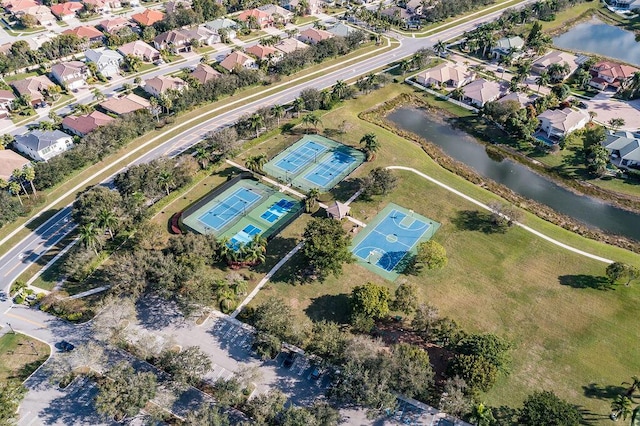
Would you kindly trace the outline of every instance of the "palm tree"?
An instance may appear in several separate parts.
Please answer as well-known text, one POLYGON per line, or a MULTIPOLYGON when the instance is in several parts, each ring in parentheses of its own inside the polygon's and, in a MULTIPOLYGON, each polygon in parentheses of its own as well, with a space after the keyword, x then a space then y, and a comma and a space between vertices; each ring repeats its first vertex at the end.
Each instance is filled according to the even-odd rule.
POLYGON ((20 186, 17 182, 13 181, 12 181, 8 183, 8 189, 11 194, 17 196, 21 205, 23 206, 24 205, 20 196, 20 186))
POLYGON ((346 95, 346 94, 348 87, 347 83, 343 80, 337 80, 334 86, 333 85, 332 93, 336 98, 342 100, 346 95))
POLYGON ((446 51, 447 50, 447 46, 446 43, 441 40, 439 40, 435 43, 434 47, 435 53, 439 55, 437 56, 442 56, 446 51))
POLYGON ((608 121, 608 123, 609 125, 614 132, 618 130, 621 127, 625 125, 625 120, 621 118, 613 118, 608 121))
POLYGON ((194 153, 194 157, 198 162, 200 165, 203 170, 207 167, 209 158, 209 153, 205 147, 203 146, 198 146, 195 151, 194 153))
POLYGON ((593 120, 597 115, 598 114, 594 111, 588 111, 588 114, 590 118, 589 122, 591 123, 593 120))
POLYGON ((243 261, 251 263, 263 263, 266 259, 266 251, 267 241, 257 233, 250 242, 243 247, 243 261))
POLYGON ((413 60, 408 58, 403 60, 402 60, 399 65, 399 66, 403 76, 404 75, 411 69, 413 64, 413 60))
POLYGON ((156 118, 157 122, 159 122, 159 115, 160 111, 159 109, 159 105, 158 101, 156 97, 151 97, 149 101, 151 109, 156 118))
POLYGON ((640 405, 633 410, 633 411, 631 419, 631 426, 640 426, 640 405))
POLYGON ((278 104, 273 106, 271 110, 274 117, 276 118, 277 122, 277 126, 279 127, 281 117, 282 118, 283 118, 286 111, 284 106, 278 104))
POLYGON ((318 199, 320 192, 318 188, 312 188, 308 193, 306 198, 305 199, 305 209, 307 213, 313 212, 312 211, 316 208, 318 201, 318 199))
POLYGON ((34 195, 36 194, 36 190, 33 181, 34 180, 36 175, 35 172, 35 168, 30 164, 26 164, 23 168, 22 174, 24 179, 28 181, 30 184, 32 191, 34 195))
POLYGON ((56 85, 52 86, 47 89, 47 92, 53 99, 55 103, 60 97, 62 90, 59 85, 56 85))
POLYGON ((159 174, 158 179, 158 183, 165 188, 166 194, 169 195, 170 193, 170 188, 172 184, 173 186, 173 175, 168 171, 164 171, 159 174))
POLYGON ((249 121, 250 128, 254 130, 256 133, 256 138, 260 137, 259 136, 259 131, 264 125, 264 119, 262 115, 258 113, 254 113, 254 114, 250 116, 249 121))
POLYGON ((455 99, 459 101, 463 99, 464 97, 464 90, 460 87, 458 88, 457 88, 452 91, 450 96, 455 99))
POLYGON ((625 421, 632 413, 632 408, 631 410, 632 403, 631 399, 624 395, 618 395, 611 404, 611 408, 612 412, 611 415, 613 419, 617 419, 621 418, 625 421))
POLYGON ((98 89, 94 89, 92 92, 95 101, 99 102, 105 99, 105 95, 99 90, 98 89))
POLYGON ((309 123, 314 126, 314 128, 317 134, 318 126, 318 125, 322 125, 322 121, 321 120, 316 114, 312 113, 308 115, 309 119, 309 123))
POLYGON ((135 72, 138 70, 141 63, 141 59, 140 58, 136 56, 131 54, 127 54, 124 59, 124 63, 129 71, 131 72, 135 72))
POLYGON ((491 409, 484 404, 480 403, 473 407, 470 419, 472 423, 478 426, 491 426, 495 421, 491 409))
POLYGON ((297 118, 301 117, 300 116, 300 113, 304 110, 305 106, 305 100, 300 97, 299 97, 294 100, 293 105, 295 112, 296 110, 297 118))
POLYGON ((235 251, 234 250, 231 245, 229 237, 222 237, 218 242, 218 255, 221 260, 227 260, 229 257, 231 252, 235 251))
POLYGON ((221 310, 224 312, 230 312, 233 308, 235 304, 236 299, 236 295, 235 291, 228 286, 225 285, 217 290, 217 294, 219 301, 221 310))
POLYGON ((161 95, 158 102, 161 107, 165 110, 167 114, 169 114, 171 109, 173 106, 173 101, 170 97, 165 94, 161 95))
POLYGON ((14 181, 18 182, 23 191, 28 198, 30 198, 28 194, 24 185, 23 173, 23 169, 16 169, 12 171, 12 176, 14 180, 14 181))
POLYGON ((546 85, 550 83, 551 79, 549 73, 545 71, 536 78, 535 83, 539 85, 537 91, 540 92, 540 88, 542 85, 546 85))
POLYGON ((631 382, 622 382, 623 385, 630 385, 628 389, 627 390, 626 394, 630 399, 636 391, 640 390, 640 376, 632 376, 631 378, 631 382))
POLYGON ((245 166, 250 170, 255 173, 259 173, 266 162, 267 158, 266 155, 262 154, 260 155, 252 156, 248 158, 245 162, 245 166))
POLYGON ((239 280, 234 281, 233 286, 234 293, 239 296, 242 295, 246 295, 248 287, 248 286, 247 282, 243 279, 239 279, 239 280))
POLYGON ((52 110, 48 112, 48 118, 57 126, 59 126, 61 124, 62 120, 62 118, 56 111, 52 110))
POLYGON ((97 248, 99 244, 99 231, 97 227, 95 227, 94 223, 87 223, 89 224, 82 225, 79 229, 79 239, 84 243, 86 248, 92 248, 96 255, 98 254, 97 248))
POLYGON ((380 144, 378 140, 377 141, 377 136, 373 133, 366 133, 360 140, 360 144, 364 146, 365 153, 367 154, 367 160, 370 161, 372 160, 375 154, 380 148, 380 144))
POLYGON ((114 239, 113 228, 117 225, 118 221, 116 217, 113 212, 106 209, 102 209, 98 214, 97 219, 97 226, 102 229, 104 229, 109 233, 111 241, 114 239))

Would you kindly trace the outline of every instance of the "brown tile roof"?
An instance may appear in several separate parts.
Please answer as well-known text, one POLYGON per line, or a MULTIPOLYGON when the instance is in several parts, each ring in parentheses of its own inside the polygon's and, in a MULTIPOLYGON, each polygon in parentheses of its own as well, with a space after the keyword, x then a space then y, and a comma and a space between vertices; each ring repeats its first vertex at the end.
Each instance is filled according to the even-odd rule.
POLYGON ((230 71, 234 70, 236 66, 243 66, 248 61, 253 61, 253 59, 247 55, 242 52, 236 51, 229 54, 221 63, 220 61, 220 66, 230 71))
POLYGON ((191 74, 193 77, 201 83, 204 84, 209 81, 219 77, 221 73, 217 71, 210 66, 202 63, 197 65, 195 69, 191 74))
POLYGON ((43 98, 41 92, 56 85, 46 76, 42 75, 42 76, 29 77, 25 79, 12 82, 11 85, 15 88, 19 95, 29 95, 32 101, 43 98))
POLYGON ((131 16, 131 19, 144 26, 150 26, 157 22, 162 20, 164 17, 164 13, 151 9, 147 9, 140 13, 135 14, 131 16))
POLYGON ((300 32, 300 36, 301 36, 314 41, 315 42, 319 42, 319 41, 328 39, 333 37, 333 34, 327 31, 319 29, 313 28, 309 28, 300 32))
POLYGON ((128 19, 121 17, 116 18, 108 19, 100 21, 99 25, 107 32, 110 33, 123 27, 133 25, 128 19))
POLYGON ((246 52, 251 54, 255 56, 259 59, 265 59, 269 57, 269 55, 277 55, 280 53, 278 49, 270 46, 265 46, 258 44, 246 49, 246 52))
POLYGON ((111 98, 101 103, 100 106, 106 110, 114 113, 120 115, 133 112, 141 109, 150 107, 150 103, 146 99, 134 94, 130 94, 119 98, 111 98))
POLYGON ((8 180, 11 176, 13 171, 17 169, 22 169, 26 165, 30 163, 30 160, 10 150, 6 149, 4 150, 0 150, 0 179, 8 180))
POLYGON ((103 36, 103 33, 94 27, 88 26, 81 26, 63 31, 63 34, 73 34, 77 36, 77 37, 91 39, 97 38, 103 36))
POLYGON ((72 1, 67 1, 69 2, 55 4, 50 7, 52 13, 59 17, 70 15, 75 15, 76 12, 80 10, 84 7, 81 3, 72 1))
POLYGON ((62 126, 67 129, 73 130, 80 134, 85 135, 96 129, 97 127, 105 125, 114 120, 115 119, 99 111, 93 111, 92 113, 78 116, 68 116, 63 119, 62 126))

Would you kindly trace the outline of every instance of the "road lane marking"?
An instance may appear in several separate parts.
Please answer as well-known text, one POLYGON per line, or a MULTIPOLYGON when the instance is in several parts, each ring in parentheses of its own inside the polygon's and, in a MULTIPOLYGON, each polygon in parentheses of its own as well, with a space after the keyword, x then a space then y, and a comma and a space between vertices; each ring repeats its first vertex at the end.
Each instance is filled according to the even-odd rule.
POLYGON ((22 316, 11 313, 5 313, 5 316, 11 317, 40 327, 43 328, 48 328, 47 326, 38 322, 34 321, 22 316))

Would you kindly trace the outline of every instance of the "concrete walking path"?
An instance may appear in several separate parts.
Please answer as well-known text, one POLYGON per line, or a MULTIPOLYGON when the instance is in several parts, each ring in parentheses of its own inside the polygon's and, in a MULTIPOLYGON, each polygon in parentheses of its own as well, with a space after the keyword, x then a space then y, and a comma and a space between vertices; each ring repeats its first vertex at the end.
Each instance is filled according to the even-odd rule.
MULTIPOLYGON (((615 261, 605 258, 577 249, 550 237, 530 227, 518 222, 514 223, 527 231, 553 244, 570 251, 594 260, 609 264, 613 263, 615 261)), ((412 172, 437 185, 469 201, 486 210, 493 212, 491 208, 485 204, 439 181, 413 168, 401 166, 388 166, 387 169, 396 170, 403 170, 412 172)))

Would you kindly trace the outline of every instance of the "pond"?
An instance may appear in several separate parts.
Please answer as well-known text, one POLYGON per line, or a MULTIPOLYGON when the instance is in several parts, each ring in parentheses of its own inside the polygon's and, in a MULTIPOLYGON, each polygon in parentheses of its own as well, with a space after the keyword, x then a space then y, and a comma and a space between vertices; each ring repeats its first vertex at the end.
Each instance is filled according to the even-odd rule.
POLYGON ((616 207, 592 198, 575 194, 558 185, 551 180, 534 172, 525 166, 508 159, 499 160, 491 158, 487 153, 484 146, 463 131, 453 127, 443 118, 413 107, 402 107, 386 117, 400 128, 414 133, 441 147, 446 154, 469 166, 481 175, 491 179, 509 188, 520 195, 546 205, 559 212, 575 219, 590 227, 600 229, 608 233, 622 235, 640 241, 640 215, 616 207))
POLYGON ((639 66, 640 66, 640 43, 636 42, 634 33, 609 24, 604 23, 596 18, 591 20, 577 25, 568 31, 553 39, 553 44, 558 47, 605 56, 639 66))

